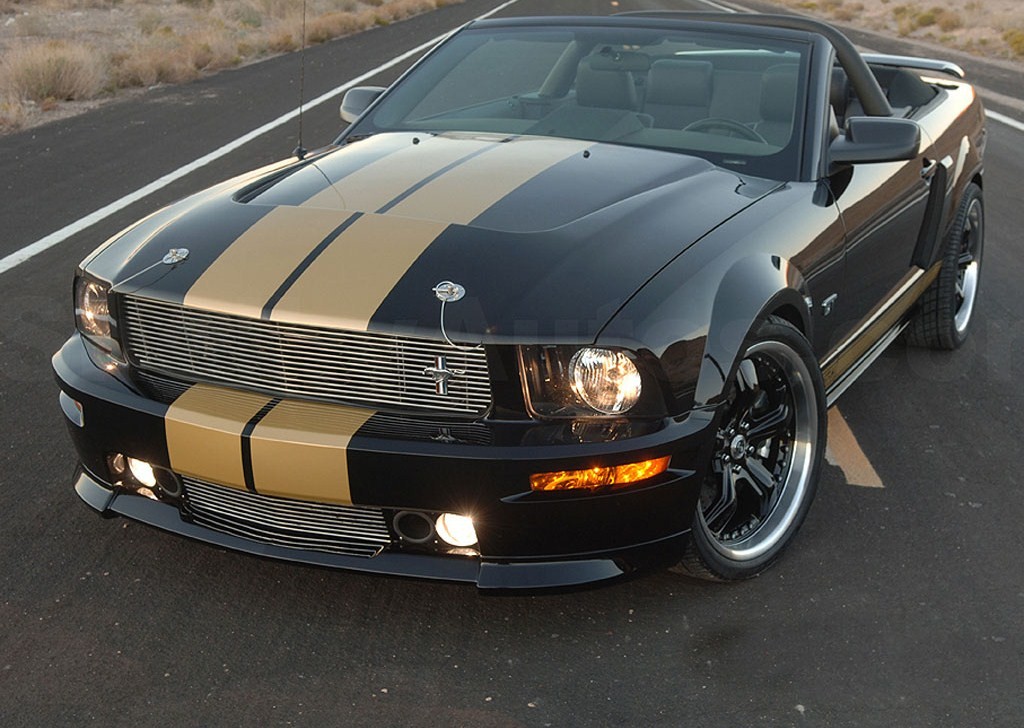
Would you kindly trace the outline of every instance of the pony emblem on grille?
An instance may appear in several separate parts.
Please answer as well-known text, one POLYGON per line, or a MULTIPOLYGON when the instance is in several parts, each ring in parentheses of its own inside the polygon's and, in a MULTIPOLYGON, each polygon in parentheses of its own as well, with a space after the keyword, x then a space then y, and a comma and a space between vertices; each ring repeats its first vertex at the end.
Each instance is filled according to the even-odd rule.
POLYGON ((434 381, 436 393, 440 395, 447 395, 449 381, 454 378, 460 377, 465 374, 465 370, 451 369, 447 368, 447 358, 444 356, 436 356, 434 367, 428 367, 423 370, 423 373, 431 377, 434 381))

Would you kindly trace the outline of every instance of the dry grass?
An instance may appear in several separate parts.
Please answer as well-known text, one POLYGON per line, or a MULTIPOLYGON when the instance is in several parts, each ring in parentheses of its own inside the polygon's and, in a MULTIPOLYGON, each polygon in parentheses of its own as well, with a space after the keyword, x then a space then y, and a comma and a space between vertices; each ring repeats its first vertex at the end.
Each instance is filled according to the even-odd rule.
MULTIPOLYGON (((273 54, 299 50, 303 41, 302 0, 0 0, 0 13, 8 17, 0 23, 0 131, 39 121, 41 111, 55 107, 58 101, 87 99, 122 88, 186 82, 201 75, 273 54)), ((462 0, 306 0, 305 41, 312 45, 377 26, 388 24, 462 0)))
POLYGON ((125 53, 111 57, 113 79, 117 87, 152 86, 161 83, 180 83, 195 79, 204 72, 224 69, 242 62, 236 44, 214 29, 180 37, 172 31, 155 33, 138 42, 125 53))
POLYGON ((4 96, 0 98, 0 131, 10 131, 18 129, 24 125, 28 114, 25 103, 19 98, 15 96, 4 96))
POLYGON ((1017 28, 1006 31, 1003 36, 1003 39, 1007 44, 1014 56, 1020 58, 1024 57, 1024 29, 1017 28))
POLYGON ((772 0, 805 13, 871 30, 939 44, 988 57, 1007 59, 1022 58, 1020 34, 1024 34, 1024 4, 1021 0, 972 0, 953 2, 902 0, 772 0))
POLYGON ((94 98, 103 90, 107 76, 105 58, 89 45, 56 41, 49 41, 44 43, 25 45, 11 49, 4 56, 0 71, 3 96, 40 102, 51 100, 80 100, 94 98))

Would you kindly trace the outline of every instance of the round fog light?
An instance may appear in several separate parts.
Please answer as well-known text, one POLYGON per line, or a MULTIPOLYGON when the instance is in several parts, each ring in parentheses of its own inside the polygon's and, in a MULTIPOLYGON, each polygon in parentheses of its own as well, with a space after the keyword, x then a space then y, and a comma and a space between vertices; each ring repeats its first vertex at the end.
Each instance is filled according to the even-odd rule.
POLYGON ((452 513, 442 513, 436 521, 436 530, 439 537, 448 544, 455 547, 468 547, 477 544, 477 537, 472 518, 452 513))
POLYGON ((144 461, 129 457, 127 460, 130 472, 137 482, 144 486, 151 488, 156 486, 157 482, 156 476, 152 466, 148 463, 144 461))

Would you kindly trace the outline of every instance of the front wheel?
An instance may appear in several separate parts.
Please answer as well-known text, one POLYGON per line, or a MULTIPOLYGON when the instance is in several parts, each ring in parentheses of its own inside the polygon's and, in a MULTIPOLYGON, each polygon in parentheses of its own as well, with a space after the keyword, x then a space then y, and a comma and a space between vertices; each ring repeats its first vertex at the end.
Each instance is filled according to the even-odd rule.
POLYGON ((756 576, 769 566, 792 541, 804 520, 816 492, 826 440, 826 401, 820 369, 809 343, 793 325, 773 316, 758 326, 748 337, 746 347, 735 374, 716 435, 715 448, 692 524, 692 536, 678 569, 689 575, 710 580, 738 580, 756 576))

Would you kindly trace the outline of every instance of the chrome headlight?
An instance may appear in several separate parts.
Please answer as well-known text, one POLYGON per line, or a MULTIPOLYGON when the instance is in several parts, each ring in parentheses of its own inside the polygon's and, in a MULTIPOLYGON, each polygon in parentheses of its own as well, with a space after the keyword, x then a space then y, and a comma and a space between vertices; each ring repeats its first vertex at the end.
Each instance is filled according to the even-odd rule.
POLYGON ((522 346, 520 350, 520 360, 528 406, 532 413, 541 417, 573 418, 599 415, 651 417, 664 414, 664 403, 659 396, 655 385, 647 394, 644 389, 645 376, 634 355, 624 350, 594 347, 544 346, 522 346))
POLYGON ((121 352, 114 333, 114 321, 111 311, 109 299, 109 284, 84 275, 80 275, 75 279, 74 298, 76 326, 82 335, 97 347, 121 360, 121 352))
POLYGON ((617 414, 627 412, 639 401, 642 385, 640 374, 635 364, 623 352, 600 348, 588 347, 580 350, 570 359, 569 373, 571 386, 574 392, 587 404, 595 410, 604 414, 617 414))

